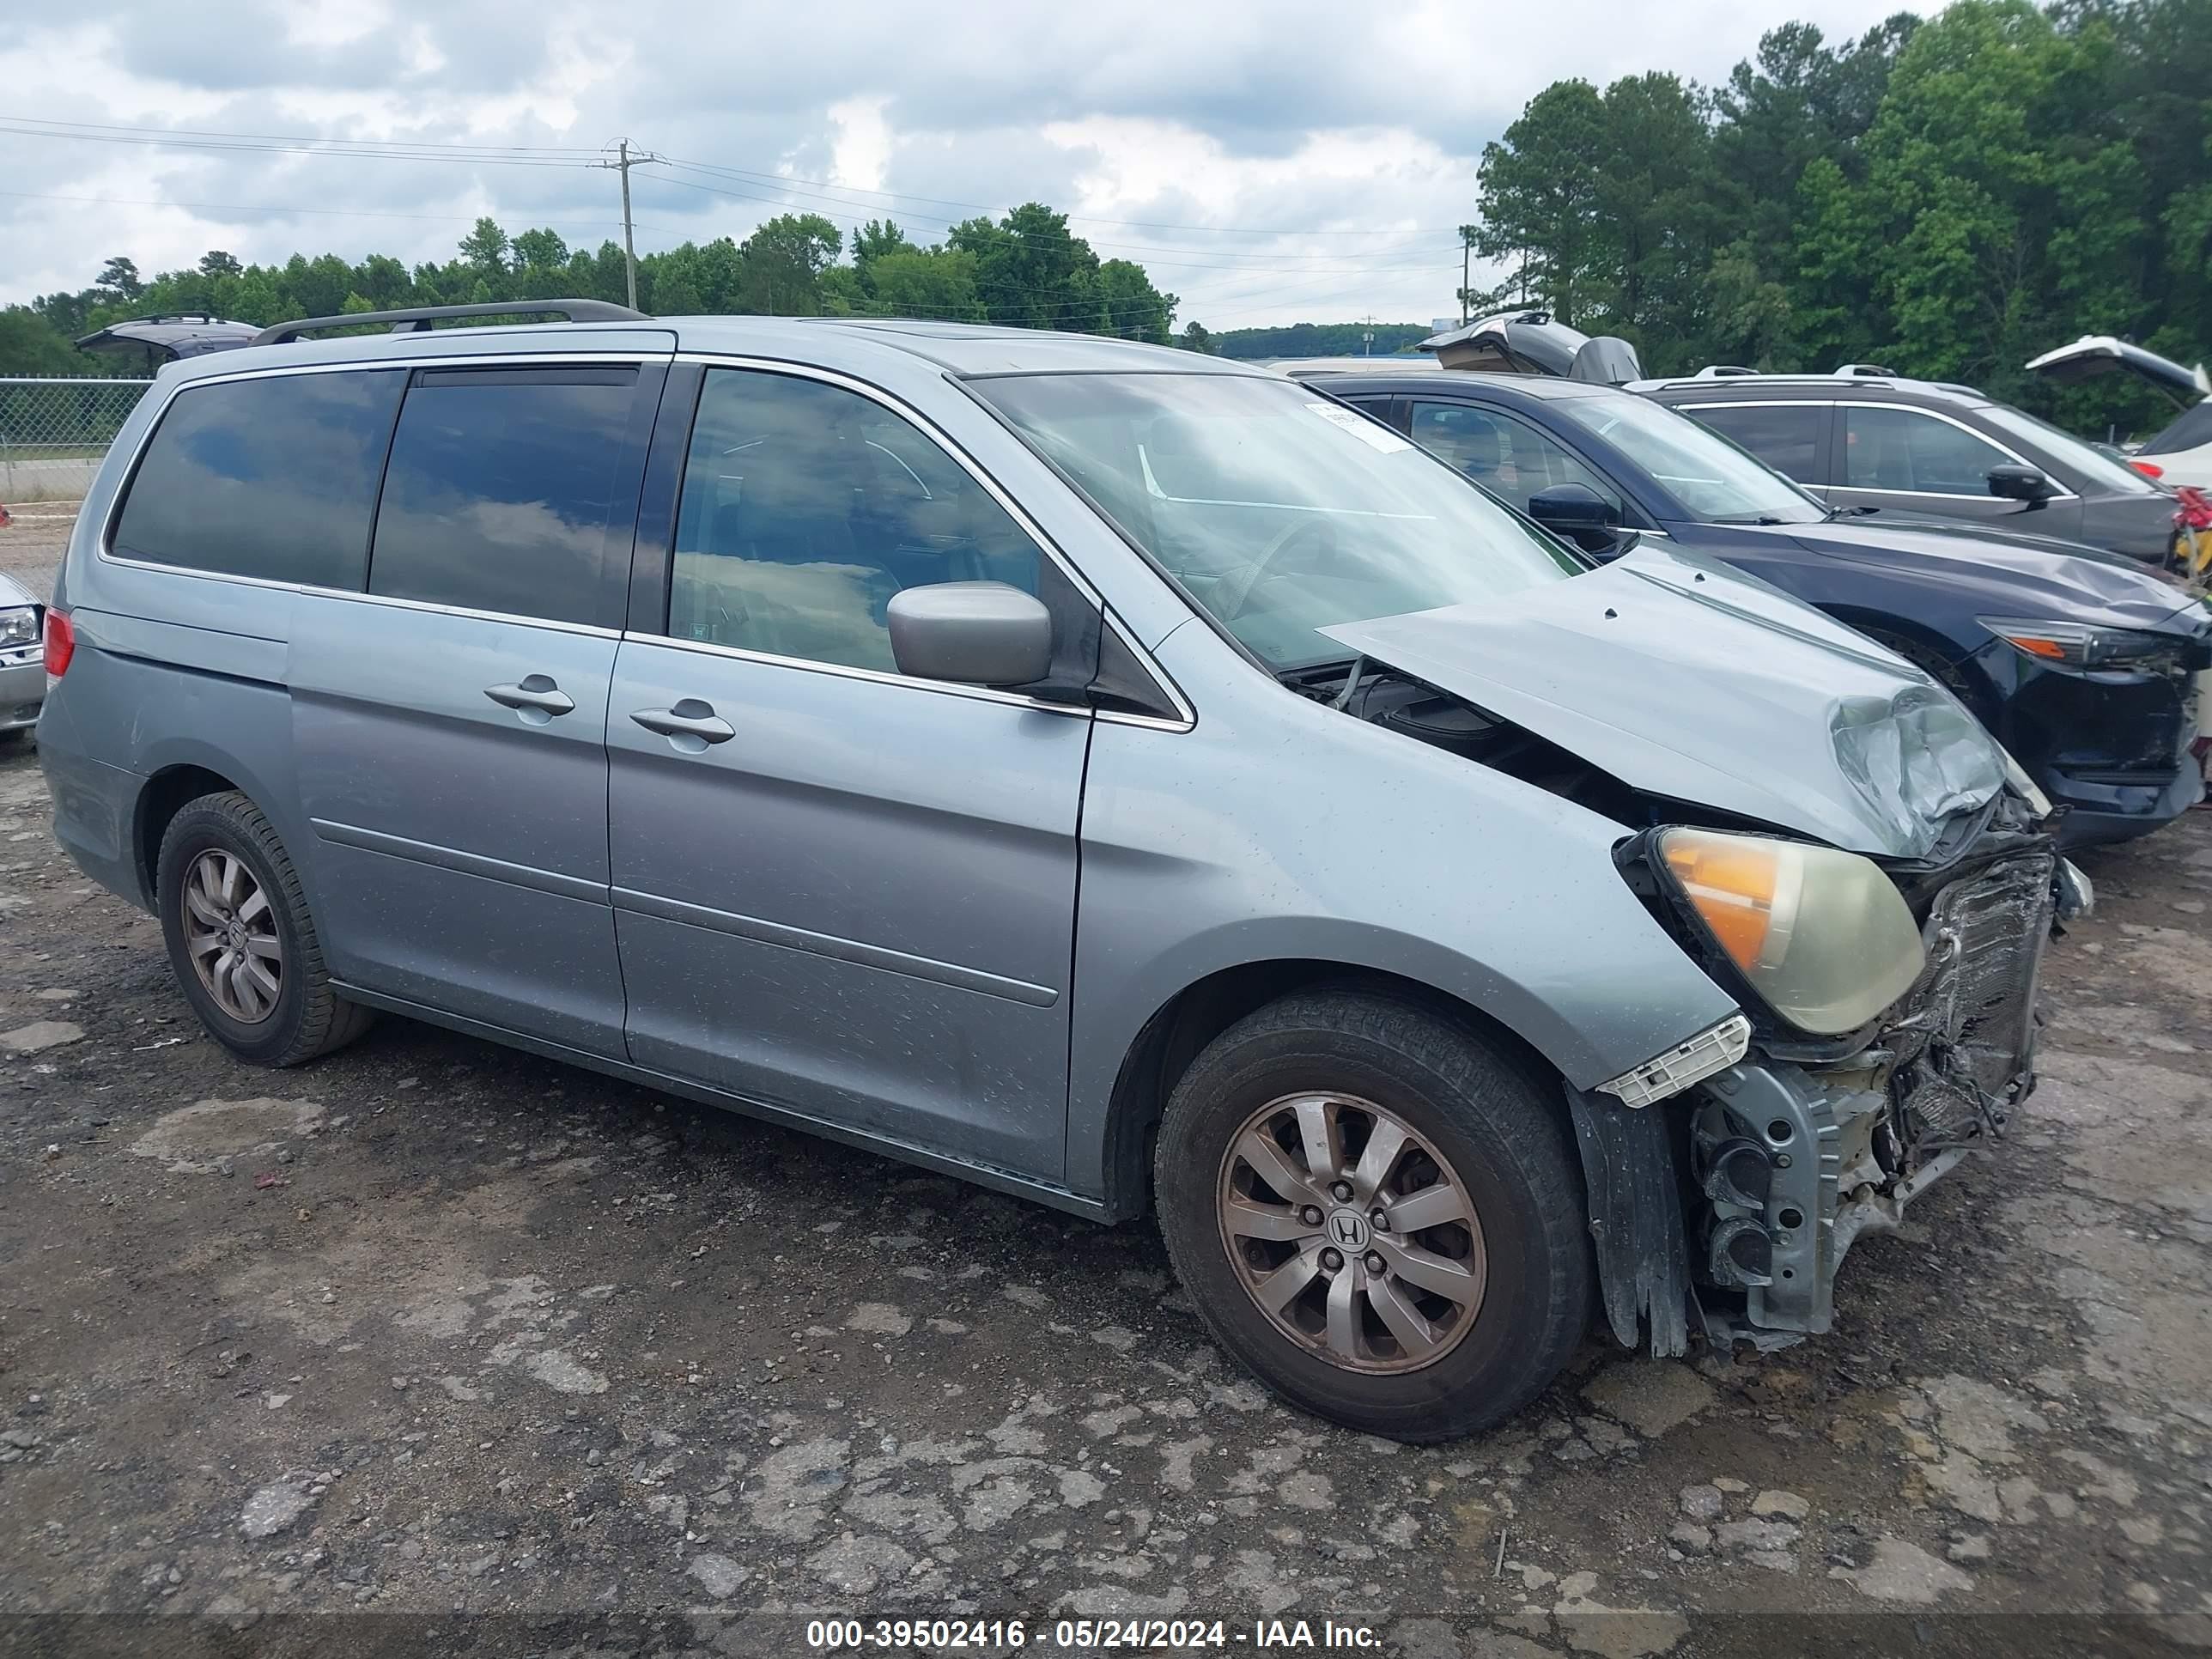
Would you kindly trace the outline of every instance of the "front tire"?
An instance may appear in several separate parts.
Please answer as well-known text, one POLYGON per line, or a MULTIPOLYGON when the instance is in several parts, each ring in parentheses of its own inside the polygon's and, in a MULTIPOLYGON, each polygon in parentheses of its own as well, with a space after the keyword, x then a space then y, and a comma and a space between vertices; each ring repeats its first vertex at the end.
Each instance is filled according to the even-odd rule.
POLYGON ((373 1022, 371 1011, 343 1000, 331 988, 319 938, 295 870, 266 816, 243 793, 233 792, 196 799, 179 811, 164 833, 157 862, 155 890, 173 971, 205 1029, 234 1054, 251 1063, 279 1067, 299 1064, 350 1042, 373 1022))
POLYGON ((1306 1410, 1355 1429, 1416 1443, 1451 1438, 1489 1428, 1519 1412, 1559 1373, 1588 1327, 1594 1282, 1581 1179, 1556 1108, 1529 1069, 1498 1043, 1409 1003, 1368 993, 1300 993, 1260 1010, 1213 1040, 1176 1085, 1163 1118, 1155 1160, 1159 1221, 1177 1274, 1214 1337, 1273 1392, 1306 1410))

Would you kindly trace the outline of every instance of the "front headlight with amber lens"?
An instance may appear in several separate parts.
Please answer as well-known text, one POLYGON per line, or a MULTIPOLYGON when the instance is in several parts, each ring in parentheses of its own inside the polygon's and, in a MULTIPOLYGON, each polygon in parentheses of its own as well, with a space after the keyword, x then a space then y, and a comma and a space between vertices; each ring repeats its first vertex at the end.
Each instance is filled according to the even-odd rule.
POLYGON ((1834 1036, 1855 1030, 1904 995, 1921 974, 1925 958, 1919 931, 1902 896, 1877 865, 1857 854, 1773 838, 1677 827, 1660 832, 1661 863, 1714 940, 1776 1012, 1802 1031, 1834 1036))

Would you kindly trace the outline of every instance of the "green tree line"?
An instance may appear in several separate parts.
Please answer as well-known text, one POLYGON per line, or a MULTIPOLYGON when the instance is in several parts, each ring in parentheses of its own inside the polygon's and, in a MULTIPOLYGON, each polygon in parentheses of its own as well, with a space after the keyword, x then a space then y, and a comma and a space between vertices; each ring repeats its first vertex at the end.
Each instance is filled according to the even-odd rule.
POLYGON ((1370 352, 1379 356, 1406 352, 1434 331, 1428 325, 1411 323, 1369 323, 1356 321, 1328 324, 1300 323, 1277 327, 1255 327, 1223 331, 1208 336, 1211 348, 1217 355, 1237 359, 1255 360, 1362 355, 1370 352))
MULTIPOLYGON (((727 236, 641 256, 636 263, 640 307, 659 315, 726 314, 896 316, 1067 330, 1170 344, 1177 296, 1156 289, 1141 266, 1127 259, 1102 259, 1060 212, 1030 203, 994 221, 983 216, 954 225, 941 245, 919 246, 890 221, 871 222, 847 238, 821 215, 784 215, 766 222, 741 242, 727 236)), ((420 306, 572 298, 625 300, 624 256, 615 242, 574 250, 551 228, 510 235, 487 217, 461 240, 455 259, 410 266, 390 256, 295 255, 283 264, 245 264, 228 252, 210 251, 194 267, 143 278, 128 257, 112 258, 94 285, 0 310, 0 374, 85 374, 94 364, 70 343, 112 321, 154 314, 202 313, 264 325, 289 319, 420 306)), ((1179 343, 1205 349, 1206 332, 1193 324, 1179 343)))
POLYGON ((1504 265, 1503 283, 1468 297, 1473 305, 1539 302, 1583 330, 1630 338, 1651 372, 1686 373, 1711 362, 1813 372, 1862 361, 2042 404, 2082 427, 2164 422, 2155 395, 2112 380, 2060 392, 2027 383, 2026 360, 2085 333, 2117 333, 2191 363, 2212 348, 2212 0, 2063 0, 2040 11, 2025 0, 1958 0, 1929 21, 1901 13, 1856 40, 1832 45, 1803 22, 1773 28, 1721 86, 1704 88, 1667 73, 1552 83, 1485 154, 1473 251, 1504 265))

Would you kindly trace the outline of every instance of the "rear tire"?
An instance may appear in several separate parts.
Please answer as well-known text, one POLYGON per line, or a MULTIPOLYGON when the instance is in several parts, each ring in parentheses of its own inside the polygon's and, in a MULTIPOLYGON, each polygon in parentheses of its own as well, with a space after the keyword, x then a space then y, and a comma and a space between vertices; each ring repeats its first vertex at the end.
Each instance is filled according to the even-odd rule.
POLYGON ((195 799, 177 813, 164 834, 157 860, 156 895, 172 967, 181 989, 209 1033, 239 1059, 278 1068, 299 1064, 351 1042, 374 1023, 374 1012, 339 998, 331 988, 316 931, 295 870, 272 826, 247 796, 232 792, 195 799))
POLYGON ((1214 1337, 1274 1393, 1308 1411, 1355 1429, 1415 1443, 1457 1437, 1498 1425, 1527 1406, 1559 1373, 1589 1327, 1595 1280, 1581 1177, 1555 1102, 1524 1061, 1478 1033, 1385 994, 1302 992, 1258 1011, 1212 1041, 1176 1085, 1164 1114, 1155 1160, 1160 1224, 1177 1274, 1214 1337), (1334 1163, 1330 1181, 1314 1176, 1319 1162, 1334 1163), (1265 1307, 1292 1285, 1283 1311, 1265 1307))

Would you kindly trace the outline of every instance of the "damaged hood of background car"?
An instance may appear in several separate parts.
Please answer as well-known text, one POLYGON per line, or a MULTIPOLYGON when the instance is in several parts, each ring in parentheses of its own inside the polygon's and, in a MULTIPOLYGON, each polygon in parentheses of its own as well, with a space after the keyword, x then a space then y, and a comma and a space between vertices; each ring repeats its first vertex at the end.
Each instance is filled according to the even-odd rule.
POLYGON ((1902 859, 1924 856, 1952 816, 1984 805, 2003 786, 2004 753, 1950 694, 1887 650, 1768 586, 1715 562, 1646 545, 1594 572, 1494 600, 1328 627, 1320 631, 1349 648, 1534 732, 1639 791, 1797 831, 1850 851, 1902 859))

